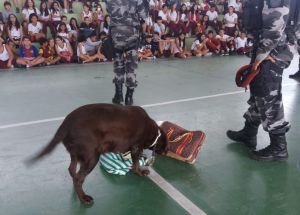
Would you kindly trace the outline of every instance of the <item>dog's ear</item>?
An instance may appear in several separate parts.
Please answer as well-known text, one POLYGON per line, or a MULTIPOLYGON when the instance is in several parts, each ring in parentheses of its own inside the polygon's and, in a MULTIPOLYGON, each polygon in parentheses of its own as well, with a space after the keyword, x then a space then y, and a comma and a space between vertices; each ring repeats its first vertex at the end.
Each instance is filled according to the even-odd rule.
POLYGON ((159 154, 166 154, 168 150, 168 144, 167 137, 164 131, 159 127, 160 133, 161 131, 161 136, 159 138, 157 142, 157 144, 155 148, 155 152, 157 152, 159 154))

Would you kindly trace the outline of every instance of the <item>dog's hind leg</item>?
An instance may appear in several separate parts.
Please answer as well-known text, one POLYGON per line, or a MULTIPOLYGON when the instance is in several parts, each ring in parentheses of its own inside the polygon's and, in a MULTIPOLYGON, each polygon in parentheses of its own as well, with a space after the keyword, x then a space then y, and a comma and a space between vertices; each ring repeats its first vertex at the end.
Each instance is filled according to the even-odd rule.
POLYGON ((78 160, 77 160, 76 156, 72 155, 70 155, 71 157, 71 161, 70 165, 68 169, 71 176, 73 179, 76 175, 76 172, 78 160))
POLYGON ((93 202, 93 198, 85 193, 83 190, 82 186, 86 177, 94 168, 98 162, 99 158, 99 155, 94 155, 94 157, 87 160, 81 162, 80 164, 80 168, 78 172, 74 178, 73 176, 73 181, 75 190, 81 202, 85 204, 92 204, 93 202))
POLYGON ((142 149, 140 149, 136 146, 137 147, 133 147, 131 150, 132 162, 133 160, 132 171, 134 172, 140 176, 147 176, 150 172, 149 170, 145 169, 141 169, 139 163, 139 159, 142 152, 142 149))

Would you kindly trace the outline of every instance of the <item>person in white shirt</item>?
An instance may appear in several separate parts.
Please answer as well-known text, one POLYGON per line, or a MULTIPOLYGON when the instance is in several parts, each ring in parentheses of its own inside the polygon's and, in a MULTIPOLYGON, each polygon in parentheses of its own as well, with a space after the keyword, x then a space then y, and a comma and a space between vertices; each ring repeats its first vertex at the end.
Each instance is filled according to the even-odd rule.
POLYGON ((29 37, 31 42, 35 42, 39 40, 40 38, 45 37, 45 35, 42 30, 43 30, 43 26, 42 26, 41 22, 38 21, 38 16, 35 14, 31 14, 29 20, 30 18, 30 23, 28 25, 28 31, 29 37))
POLYGON ((0 69, 12 68, 14 67, 13 63, 14 59, 14 57, 13 53, 11 49, 8 45, 4 44, 4 40, 1 36, 0 39, 0 69))
POLYGON ((158 32, 160 37, 160 38, 164 35, 165 35, 166 32, 164 31, 166 30, 165 26, 162 22, 162 19, 159 15, 156 19, 156 23, 154 25, 154 32, 158 32))
POLYGON ((219 32, 219 28, 220 30, 222 26, 222 21, 221 23, 218 19, 218 14, 216 10, 214 5, 212 5, 209 11, 206 12, 206 16, 207 15, 209 19, 208 21, 208 25, 212 27, 216 32, 219 32))
POLYGON ((9 44, 12 49, 15 45, 17 48, 20 44, 23 36, 23 29, 19 22, 17 18, 14 14, 10 14, 8 18, 7 27, 7 34, 9 38, 9 44))
POLYGON ((225 14, 224 18, 225 26, 225 30, 226 34, 230 35, 228 36, 233 36, 234 34, 235 29, 236 31, 236 26, 238 22, 238 16, 235 12, 234 14, 234 9, 231 5, 228 9, 228 13, 225 14))
POLYGON ((169 14, 168 11, 168 7, 165 3, 162 7, 163 8, 159 11, 158 16, 160 16, 162 19, 163 24, 168 25, 170 20, 169 14))
POLYGON ((219 40, 221 44, 221 49, 220 47, 221 53, 221 55, 229 55, 229 53, 234 51, 234 38, 229 36, 230 35, 225 34, 223 29, 222 29, 218 32, 220 33, 216 36, 216 40, 217 39, 219 40))
POLYGON ((36 8, 34 0, 26 0, 24 4, 24 6, 22 12, 22 16, 23 22, 22 24, 25 31, 27 31, 29 22, 30 15, 34 13, 35 14, 39 17, 40 16, 40 12, 38 8, 36 8))
POLYGON ((246 54, 250 52, 251 52, 252 48, 252 46, 248 45, 248 40, 246 36, 246 33, 245 32, 241 32, 240 35, 240 37, 238 37, 235 39, 235 43, 236 49, 238 54, 246 54))
POLYGON ((40 6, 40 13, 39 21, 42 23, 43 27, 43 32, 46 36, 47 34, 47 26, 50 29, 52 37, 54 38, 55 36, 56 31, 54 27, 53 27, 51 15, 51 9, 49 9, 47 4, 46 1, 41 1, 40 6))
POLYGON ((178 23, 179 23, 179 18, 180 20, 179 14, 176 8, 177 7, 177 3, 173 2, 175 3, 172 3, 171 8, 168 13, 169 19, 169 25, 168 25, 170 29, 170 32, 174 34, 175 35, 177 35, 178 34, 180 29, 179 27, 180 27, 178 23))
POLYGON ((193 56, 201 57, 202 56, 209 56, 213 54, 209 51, 209 50, 206 45, 207 39, 205 35, 206 34, 198 34, 194 42, 192 43, 191 50, 193 56))
POLYGON ((149 15, 144 21, 143 19, 142 27, 142 31, 143 33, 150 34, 152 32, 153 28, 153 22, 151 16, 149 15))

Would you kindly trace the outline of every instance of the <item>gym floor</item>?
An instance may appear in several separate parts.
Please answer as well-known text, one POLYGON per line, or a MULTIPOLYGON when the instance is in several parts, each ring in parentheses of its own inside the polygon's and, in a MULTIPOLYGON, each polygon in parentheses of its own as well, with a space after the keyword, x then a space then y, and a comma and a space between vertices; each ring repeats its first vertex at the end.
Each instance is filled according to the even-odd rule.
MULTIPOLYGON (((299 139, 300 113, 300 86, 298 82, 287 77, 297 70, 297 56, 289 69, 285 70, 283 84, 283 94, 286 117, 292 124, 292 129, 287 135, 289 153, 290 157, 287 162, 258 162, 248 158, 248 149, 226 138, 226 129, 241 129, 244 121, 242 116, 247 108, 246 102, 250 94, 235 86, 234 79, 235 72, 240 66, 249 63, 249 58, 237 56, 221 57, 195 58, 184 60, 164 60, 141 62, 138 73, 139 85, 134 95, 135 104, 143 106, 154 120, 168 120, 190 130, 202 130, 208 135, 195 164, 191 165, 166 157, 158 156, 153 169, 177 190, 207 214, 238 215, 270 214, 275 215, 298 215, 300 210, 299 198, 300 186, 299 158, 300 154, 299 139)), ((73 64, 53 67, 44 67, 0 72, 0 170, 0 214, 15 215, 73 215, 77 214, 132 215, 173 215, 190 214, 174 200, 175 196, 166 193, 148 177, 140 177, 132 173, 125 176, 117 176, 108 174, 98 165, 88 177, 84 184, 85 191, 94 197, 95 203, 90 207, 82 206, 73 191, 72 182, 67 169, 71 159, 61 143, 52 154, 31 168, 25 166, 24 161, 45 146, 53 135, 65 116, 74 109, 82 105, 92 103, 110 103, 114 92, 112 81, 112 64, 100 64, 79 65, 73 64)), ((267 146, 269 142, 268 135, 260 128, 258 149, 267 146)))

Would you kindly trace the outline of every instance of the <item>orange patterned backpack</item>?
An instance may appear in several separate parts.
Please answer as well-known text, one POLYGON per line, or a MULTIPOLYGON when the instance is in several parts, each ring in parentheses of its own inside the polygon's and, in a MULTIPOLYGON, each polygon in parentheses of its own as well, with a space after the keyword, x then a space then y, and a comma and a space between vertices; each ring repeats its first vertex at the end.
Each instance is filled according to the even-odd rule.
POLYGON ((197 156, 204 141, 206 136, 204 132, 200 131, 189 131, 180 127, 177 125, 173 123, 166 121, 164 121, 160 126, 167 136, 169 150, 166 156, 186 162, 192 164, 194 164, 197 156))

